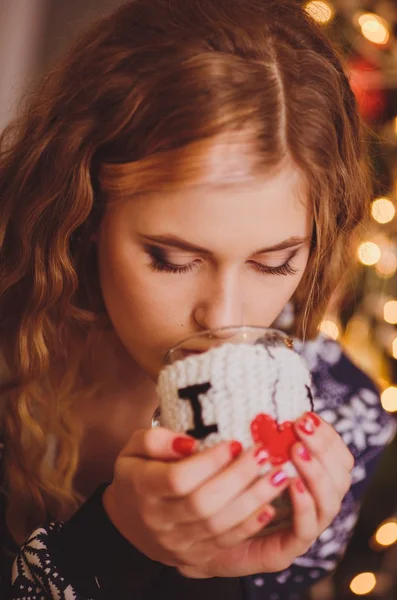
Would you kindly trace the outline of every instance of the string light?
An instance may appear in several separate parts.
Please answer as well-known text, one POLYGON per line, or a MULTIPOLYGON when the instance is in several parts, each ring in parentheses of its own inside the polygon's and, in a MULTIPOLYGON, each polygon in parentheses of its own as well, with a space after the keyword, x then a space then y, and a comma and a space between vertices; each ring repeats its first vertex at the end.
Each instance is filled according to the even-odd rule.
POLYGON ((387 323, 393 324, 397 324, 397 301, 393 300, 386 302, 383 309, 384 319, 387 323))
POLYGON ((379 545, 384 546, 390 546, 397 542, 397 522, 394 520, 390 520, 380 525, 375 534, 375 540, 379 545))
POLYGON ((339 338, 340 334, 338 326, 335 322, 329 319, 327 320, 323 320, 320 324, 318 328, 322 333, 335 340, 339 338))
POLYGON ((381 251, 378 245, 373 242, 368 241, 361 244, 358 249, 357 254, 359 259, 362 264, 368 266, 372 266, 379 262, 381 255, 381 251))
POLYGON ((389 386, 382 392, 381 397, 381 403, 383 407, 386 411, 391 413, 393 412, 397 412, 397 387, 393 386, 389 386))
POLYGON ((361 573, 354 577, 350 584, 350 589, 354 594, 359 595, 365 595, 370 593, 375 588, 376 584, 376 578, 374 574, 369 572, 361 573))
POLYGON ((393 202, 386 198, 379 198, 374 200, 371 207, 371 213, 374 220, 381 224, 386 224, 393 220, 396 211, 393 202))
POLYGON ((389 40, 390 35, 388 29, 386 21, 384 19, 373 13, 363 13, 358 18, 358 22, 361 29, 362 34, 365 38, 374 43, 381 45, 385 45, 389 40))
POLYGON ((321 0, 312 0, 306 4, 305 8, 309 15, 319 23, 324 25, 330 22, 334 15, 334 11, 332 7, 326 2, 321 0))
POLYGON ((379 276, 383 278, 389 278, 395 275, 397 268, 397 258, 394 252, 390 249, 383 249, 381 253, 381 257, 376 266, 376 271, 379 276))

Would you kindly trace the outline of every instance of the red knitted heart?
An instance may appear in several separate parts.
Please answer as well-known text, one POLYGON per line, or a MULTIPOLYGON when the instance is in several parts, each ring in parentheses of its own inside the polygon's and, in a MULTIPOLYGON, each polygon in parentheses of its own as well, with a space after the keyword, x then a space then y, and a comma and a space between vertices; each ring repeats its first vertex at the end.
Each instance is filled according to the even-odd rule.
POLYGON ((270 416, 266 414, 258 414, 255 419, 251 422, 251 432, 254 441, 263 445, 269 453, 270 457, 270 462, 274 465, 282 464, 290 459, 290 453, 292 446, 300 440, 295 433, 292 422, 288 421, 279 424, 270 416))

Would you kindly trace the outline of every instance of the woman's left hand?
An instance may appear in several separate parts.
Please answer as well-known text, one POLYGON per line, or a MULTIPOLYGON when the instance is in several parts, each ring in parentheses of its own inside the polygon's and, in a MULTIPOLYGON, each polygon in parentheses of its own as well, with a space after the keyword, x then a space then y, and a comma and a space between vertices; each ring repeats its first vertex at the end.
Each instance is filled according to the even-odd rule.
POLYGON ((261 538, 248 539, 233 546, 233 536, 231 531, 222 541, 225 549, 220 552, 198 571, 187 567, 179 570, 185 577, 204 578, 216 576, 231 577, 244 576, 262 572, 276 572, 288 568, 298 556, 304 554, 339 513, 342 501, 351 486, 351 471, 354 465, 354 458, 338 434, 330 425, 313 413, 307 413, 295 422, 295 430, 301 441, 294 446, 292 452, 292 460, 298 472, 299 476, 291 481, 290 492, 293 508, 293 525, 291 529, 280 530, 261 538), (231 539, 229 548, 227 536, 231 539))

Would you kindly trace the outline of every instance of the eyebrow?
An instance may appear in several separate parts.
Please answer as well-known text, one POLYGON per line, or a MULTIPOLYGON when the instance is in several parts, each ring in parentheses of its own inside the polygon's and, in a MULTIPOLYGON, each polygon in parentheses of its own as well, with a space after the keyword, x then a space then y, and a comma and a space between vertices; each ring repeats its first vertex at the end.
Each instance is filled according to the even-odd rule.
MULTIPOLYGON (((169 247, 175 248, 194 253, 199 253, 207 255, 213 254, 209 250, 199 246, 190 244, 190 243, 174 235, 160 235, 152 236, 139 234, 139 236, 143 242, 149 242, 169 247)), ((302 245, 310 239, 307 237, 301 237, 293 236, 272 246, 262 248, 252 253, 253 255, 270 253, 273 252, 293 248, 299 245, 302 245)))

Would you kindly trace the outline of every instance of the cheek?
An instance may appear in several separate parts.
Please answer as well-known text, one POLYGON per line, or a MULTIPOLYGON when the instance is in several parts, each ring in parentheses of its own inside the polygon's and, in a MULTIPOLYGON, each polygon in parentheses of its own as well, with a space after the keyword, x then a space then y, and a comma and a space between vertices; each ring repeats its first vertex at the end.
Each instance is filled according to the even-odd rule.
POLYGON ((251 307, 250 314, 248 318, 253 325, 260 325, 268 327, 273 323, 293 295, 298 284, 294 281, 292 277, 285 277, 283 281, 276 282, 276 284, 268 285, 262 285, 260 290, 258 290, 256 294, 255 307, 252 306, 252 299, 250 303, 251 307))
POLYGON ((186 298, 193 294, 185 290, 187 279, 158 274, 147 267, 148 259, 131 243, 124 244, 103 239, 99 251, 99 269, 101 286, 104 300, 109 316, 118 335, 131 351, 133 346, 168 347, 169 342, 174 340, 176 328, 183 335, 183 329, 189 310, 186 298))
POLYGON ((250 306, 248 318, 252 323, 269 327, 279 315, 294 294, 300 283, 303 277, 308 257, 308 253, 296 266, 299 272, 291 276, 272 276, 256 283, 255 288, 257 289, 251 291, 246 301, 246 306, 250 306))

